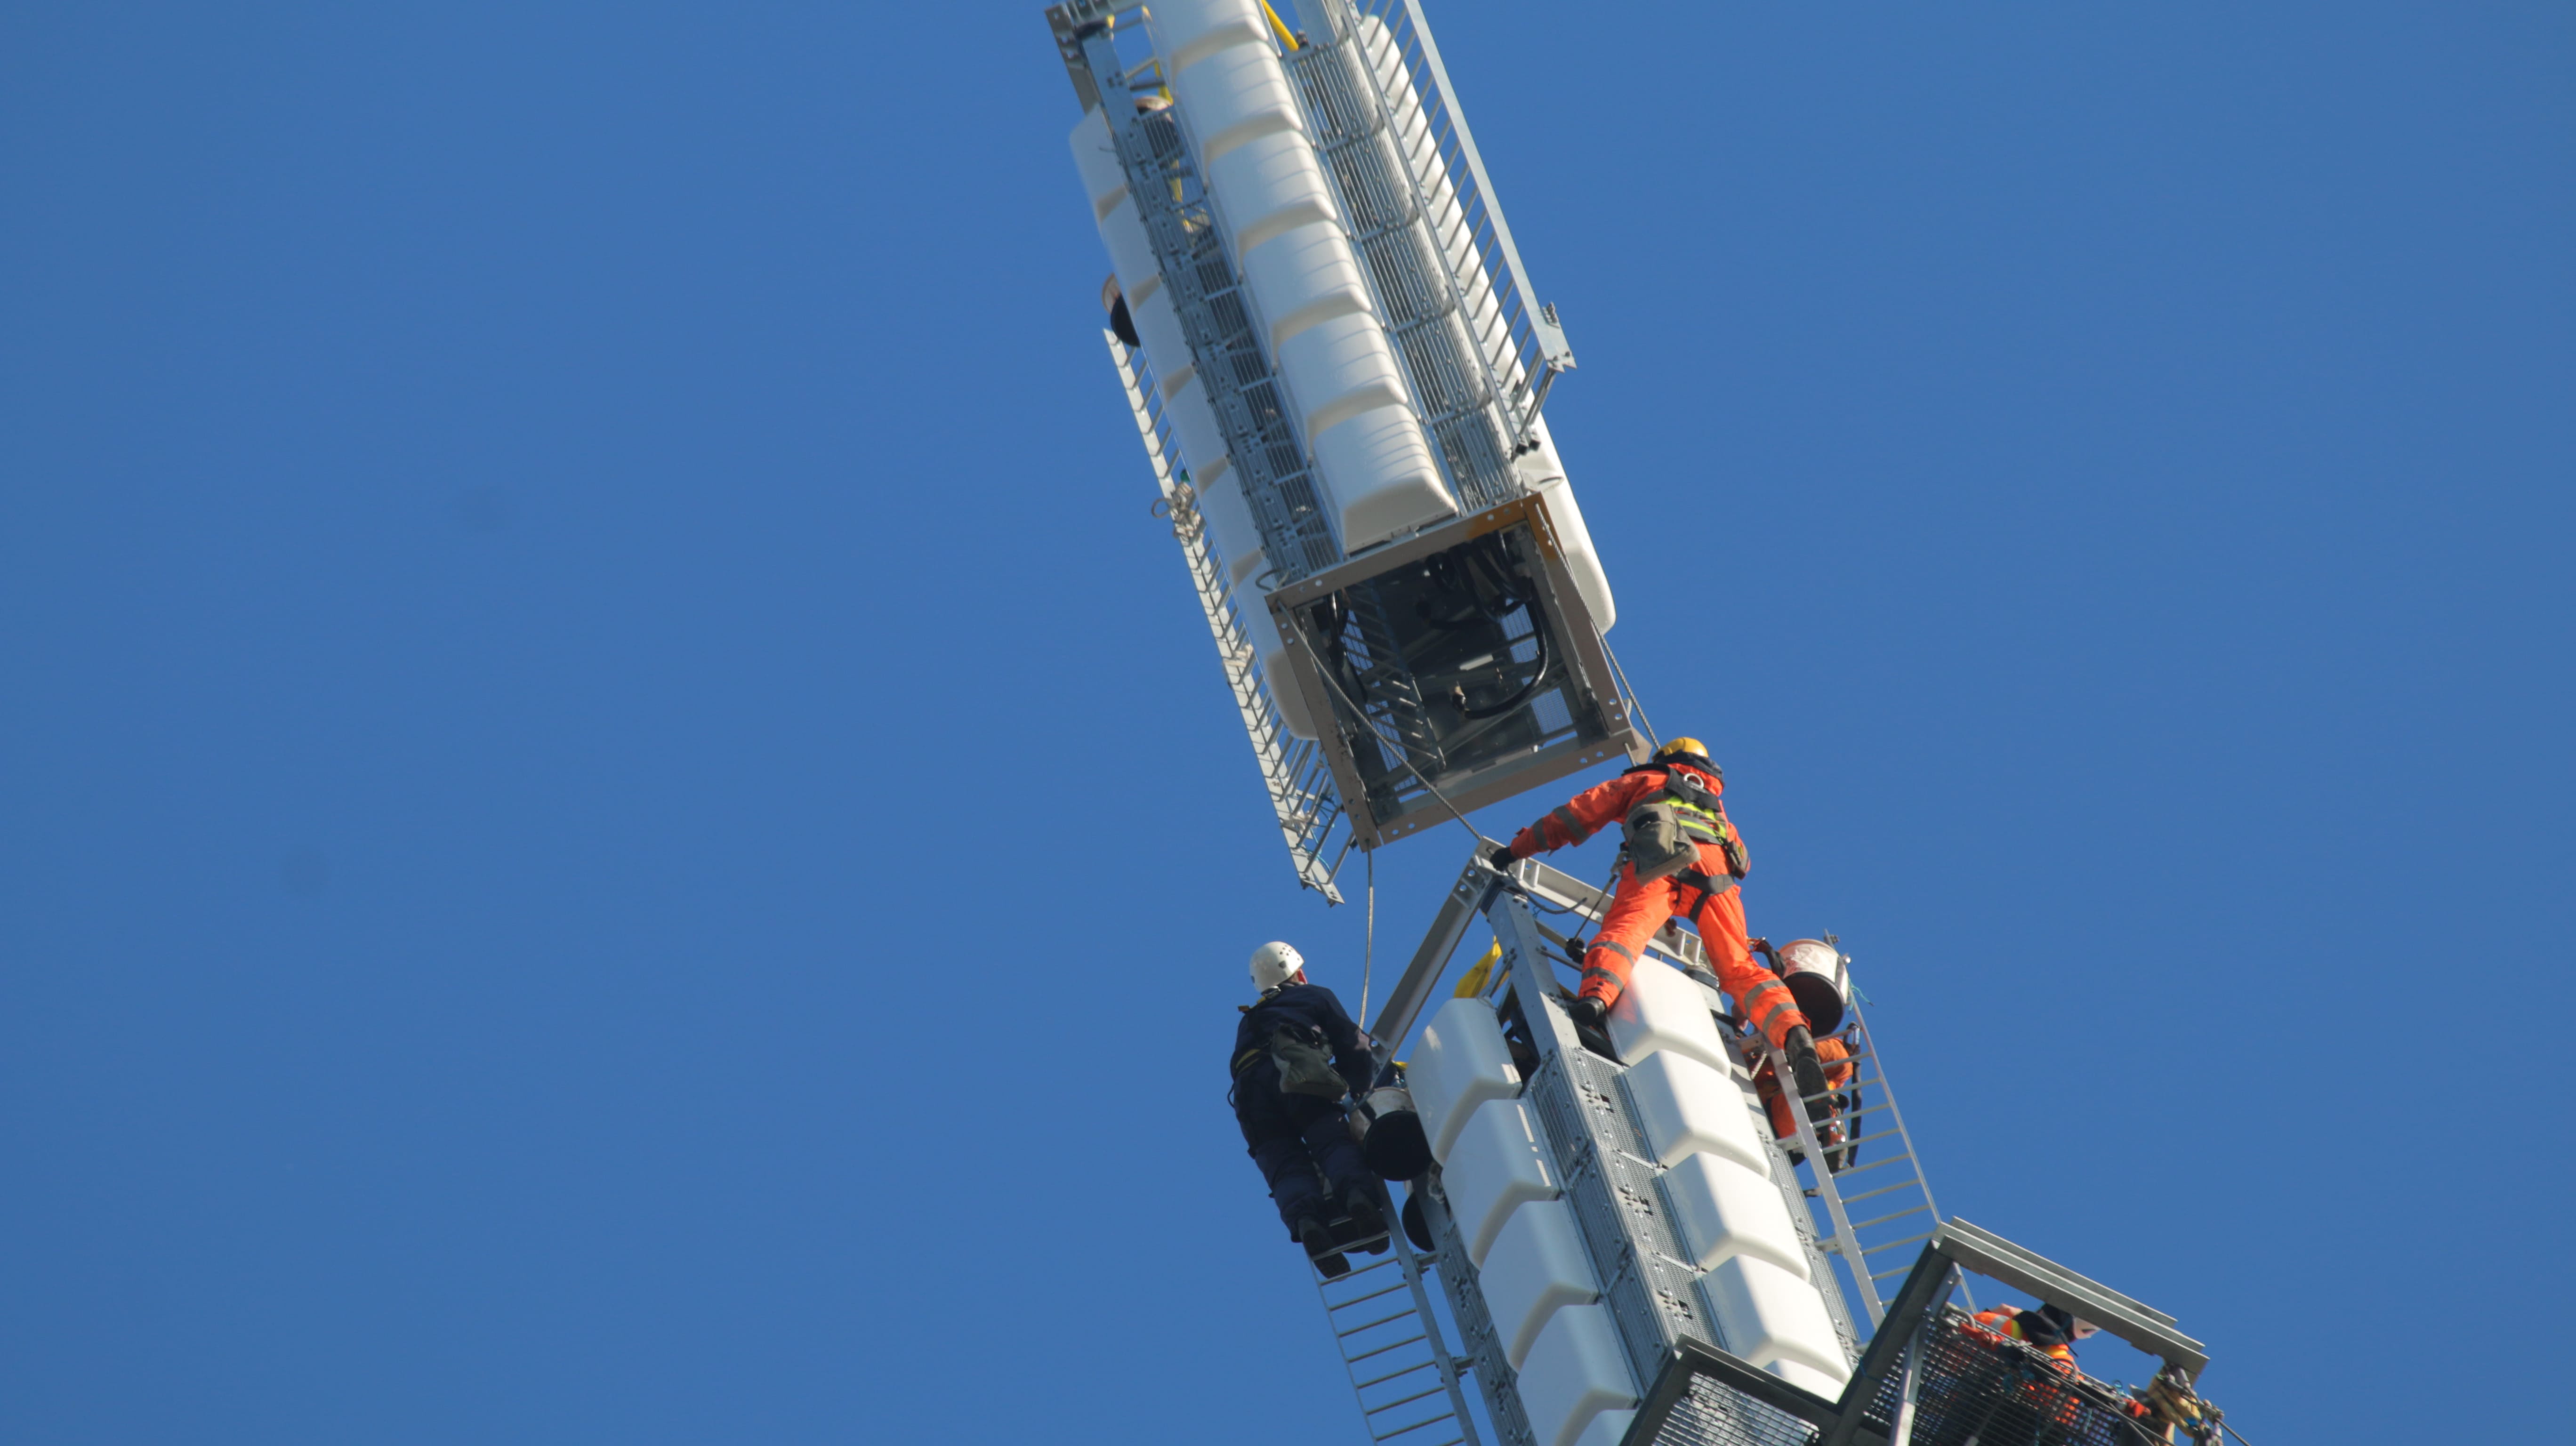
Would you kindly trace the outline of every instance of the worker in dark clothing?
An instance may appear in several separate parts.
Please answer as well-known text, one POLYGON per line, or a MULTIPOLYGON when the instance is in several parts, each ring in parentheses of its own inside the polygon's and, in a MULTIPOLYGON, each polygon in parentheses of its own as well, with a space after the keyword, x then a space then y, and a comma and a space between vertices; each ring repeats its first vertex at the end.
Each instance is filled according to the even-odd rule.
POLYGON ((1361 1096, 1370 1084, 1376 1067, 1369 1043, 1331 990, 1307 981, 1298 952, 1286 943, 1270 942, 1254 952, 1249 971, 1261 998, 1242 1008, 1232 1059, 1232 1101, 1246 1144, 1290 1233, 1329 1275, 1341 1273, 1329 1222, 1346 1214, 1365 1236, 1384 1229, 1373 1183, 1345 1118, 1342 1095, 1361 1096))

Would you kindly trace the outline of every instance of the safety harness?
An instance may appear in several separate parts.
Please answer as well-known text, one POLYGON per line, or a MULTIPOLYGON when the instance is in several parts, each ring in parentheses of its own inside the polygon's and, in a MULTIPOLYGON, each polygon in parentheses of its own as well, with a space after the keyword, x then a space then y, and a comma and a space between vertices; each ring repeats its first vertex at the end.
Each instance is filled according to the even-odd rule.
POLYGON ((1639 881, 1668 878, 1700 892, 1686 907, 1675 912, 1691 918, 1714 896, 1730 890, 1749 872, 1749 861, 1741 840, 1733 829, 1717 793, 1695 777, 1668 763, 1652 763, 1628 770, 1623 776, 1660 768, 1664 785, 1632 807, 1623 822, 1624 850, 1639 881), (1698 868, 1698 844, 1717 844, 1727 861, 1727 876, 1714 876, 1698 868))
POLYGON ((1693 840, 1717 844, 1724 852, 1731 877, 1740 880, 1749 873, 1749 860, 1739 835, 1733 829, 1718 794, 1694 776, 1668 764, 1651 764, 1627 771, 1633 773, 1660 767, 1666 774, 1664 788, 1645 802, 1669 805, 1681 830, 1693 840))
MULTIPOLYGON (((1301 1021, 1282 1020, 1273 1026, 1268 1042, 1239 1051, 1230 1070, 1238 1086, 1245 1072, 1265 1057, 1272 1061, 1281 1093, 1308 1095, 1337 1102, 1349 1088, 1333 1066, 1329 1042, 1321 1029, 1301 1021)), ((1265 994, 1257 1005, 1238 1006, 1239 1012, 1249 1014, 1269 1001, 1275 990, 1265 994)))

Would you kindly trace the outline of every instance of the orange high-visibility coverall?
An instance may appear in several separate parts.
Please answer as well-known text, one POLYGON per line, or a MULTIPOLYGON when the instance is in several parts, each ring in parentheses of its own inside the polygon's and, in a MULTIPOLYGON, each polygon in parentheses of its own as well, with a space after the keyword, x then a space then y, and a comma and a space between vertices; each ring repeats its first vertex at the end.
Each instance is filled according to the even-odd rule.
MULTIPOLYGON (((1613 899, 1585 956, 1580 995, 1612 1003, 1626 990, 1634 963, 1648 941, 1674 915, 1687 910, 1722 985, 1774 1047, 1781 1045, 1792 1028, 1806 1027, 1807 1020, 1778 976, 1755 961, 1737 888, 1713 893, 1675 877, 1638 882, 1633 864, 1623 863, 1613 899)), ((1645 765, 1579 794, 1517 834, 1508 848, 1515 859, 1582 843, 1604 828, 1620 825, 1634 807, 1664 790, 1670 771, 1686 772, 1712 793, 1723 793, 1723 780, 1713 772, 1675 762, 1645 765)), ((1725 851, 1719 844, 1698 842, 1698 871, 1721 883, 1731 877, 1725 851)))
MULTIPOLYGON (((1777 1137, 1785 1140, 1794 1138, 1796 1130, 1787 1095, 1780 1089, 1775 1070, 1766 1060, 1754 1077, 1758 1096, 1765 1103, 1777 1137)), ((1839 1036, 1829 1035, 1815 1040, 1819 1062, 1823 1065, 1829 1086, 1837 1090, 1845 1088, 1856 1073, 1849 1050, 1839 1036)), ((1827 1121, 1816 1123, 1820 1143, 1830 1145, 1841 1143, 1839 1124, 1827 1121)))

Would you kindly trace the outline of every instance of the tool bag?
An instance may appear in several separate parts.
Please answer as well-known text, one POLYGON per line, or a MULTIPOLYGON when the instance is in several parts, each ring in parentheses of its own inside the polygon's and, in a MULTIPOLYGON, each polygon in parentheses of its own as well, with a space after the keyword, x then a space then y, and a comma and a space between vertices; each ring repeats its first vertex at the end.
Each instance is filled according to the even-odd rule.
POLYGON ((1345 1081, 1333 1068, 1321 1031, 1309 1026, 1284 1024, 1274 1030, 1269 1048, 1282 1093, 1309 1095, 1329 1101, 1338 1101, 1348 1089, 1345 1081))
POLYGON ((1622 821, 1625 847, 1639 882, 1661 879, 1697 865, 1698 857, 1695 843, 1670 802, 1658 797, 1634 806, 1622 821))

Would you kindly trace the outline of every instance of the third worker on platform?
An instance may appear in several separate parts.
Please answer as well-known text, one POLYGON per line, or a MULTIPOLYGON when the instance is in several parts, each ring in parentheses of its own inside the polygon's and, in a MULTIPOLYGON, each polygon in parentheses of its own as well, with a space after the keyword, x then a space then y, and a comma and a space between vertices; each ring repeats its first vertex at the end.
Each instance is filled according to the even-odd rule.
POLYGON ((1723 988, 1734 997, 1755 1030, 1785 1056, 1811 1115, 1825 1111, 1829 1085, 1805 1016, 1779 976, 1755 961, 1737 885, 1749 870, 1746 849, 1720 802, 1724 777, 1699 740, 1682 736, 1660 747, 1650 762, 1579 794, 1492 851, 1496 866, 1584 842, 1606 827, 1621 826, 1625 833, 1616 891, 1585 956, 1574 1016, 1577 1025, 1598 1030, 1628 985, 1633 967, 1650 939, 1675 915, 1692 921, 1723 988))
POLYGON ((1260 997, 1241 1011, 1231 1066, 1233 1104, 1248 1151, 1263 1175, 1283 1223, 1328 1277, 1346 1269, 1334 1246, 1331 1222, 1346 1215, 1364 1236, 1384 1231, 1375 1182, 1350 1131, 1341 1099, 1366 1094, 1377 1066, 1368 1040, 1330 989, 1308 981, 1299 952, 1283 941, 1264 944, 1250 959, 1250 975, 1260 997))

